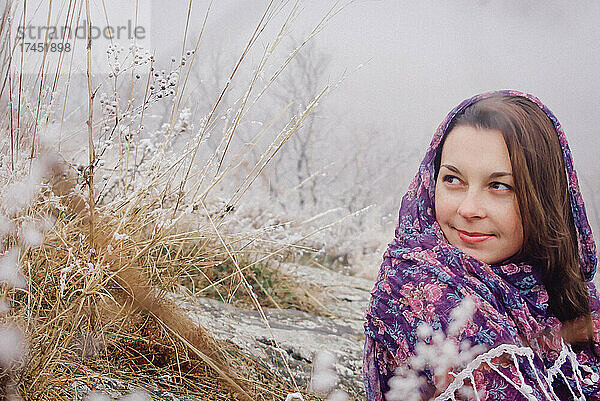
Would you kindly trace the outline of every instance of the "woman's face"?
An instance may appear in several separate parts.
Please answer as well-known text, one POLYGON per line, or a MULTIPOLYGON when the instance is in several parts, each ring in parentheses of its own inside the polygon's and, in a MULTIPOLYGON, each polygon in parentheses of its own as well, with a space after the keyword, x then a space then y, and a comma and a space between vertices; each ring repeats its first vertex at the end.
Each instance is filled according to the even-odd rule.
POLYGON ((518 252, 523 244, 523 228, 517 199, 515 195, 511 164, 507 147, 501 132, 497 130, 479 129, 468 126, 457 126, 449 132, 442 150, 441 161, 435 189, 435 207, 436 219, 449 243, 457 247, 467 254, 488 264, 496 263, 506 259, 518 252))

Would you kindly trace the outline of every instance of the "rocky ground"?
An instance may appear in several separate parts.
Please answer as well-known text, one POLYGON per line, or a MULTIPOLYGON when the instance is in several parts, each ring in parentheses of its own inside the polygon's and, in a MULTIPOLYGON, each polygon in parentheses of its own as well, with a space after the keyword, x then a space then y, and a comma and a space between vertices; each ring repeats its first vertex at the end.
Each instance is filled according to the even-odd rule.
POLYGON ((323 350, 331 352, 336 358, 335 369, 338 375, 338 387, 348 393, 351 399, 364 399, 364 388, 362 382, 362 354, 364 337, 363 328, 363 314, 368 301, 373 282, 367 279, 345 275, 324 269, 295 264, 283 264, 281 267, 284 272, 296 277, 299 285, 317 285, 323 289, 318 298, 326 312, 326 316, 313 315, 299 310, 266 308, 265 312, 270 326, 270 331, 257 311, 240 309, 213 299, 175 296, 174 300, 199 324, 208 329, 219 339, 231 341, 249 354, 268 361, 285 377, 290 376, 282 360, 283 354, 299 387, 304 389, 310 381, 312 366, 316 355, 323 350))
MULTIPOLYGON (((206 328, 218 339, 232 342, 246 355, 267 363, 289 382, 290 372, 301 391, 306 390, 310 384, 315 357, 322 351, 328 351, 336 357, 334 367, 337 374, 336 388, 347 392, 349 400, 364 400, 365 396, 362 380, 362 355, 364 339, 363 324, 363 314, 368 302, 373 281, 320 268, 288 263, 281 266, 282 271, 294 277, 298 285, 307 288, 320 288, 314 296, 321 305, 321 314, 312 314, 294 309, 263 308, 269 324, 269 329, 257 310, 242 309, 213 299, 173 294, 169 295, 194 321, 206 328), (290 370, 285 366, 284 357, 290 370)), ((92 391, 100 391, 116 399, 139 388, 134 384, 103 375, 101 388, 81 382, 72 383, 76 394, 75 400, 80 400, 92 391)), ((173 394, 158 389, 145 387, 145 391, 150 393, 155 400, 184 401, 173 394)))

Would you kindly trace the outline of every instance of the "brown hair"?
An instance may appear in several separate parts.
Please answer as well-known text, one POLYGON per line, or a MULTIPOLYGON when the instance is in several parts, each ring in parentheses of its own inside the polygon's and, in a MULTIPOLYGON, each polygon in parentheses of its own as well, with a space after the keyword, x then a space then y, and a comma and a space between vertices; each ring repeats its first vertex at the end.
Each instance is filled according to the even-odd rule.
MULTIPOLYGON (((450 132, 455 126, 464 125, 480 128, 498 130, 502 133, 509 152, 514 177, 515 191, 520 210, 523 227, 524 242, 522 248, 515 257, 528 260, 542 268, 543 282, 549 296, 549 309, 562 323, 578 319, 589 320, 590 312, 588 293, 578 259, 577 235, 571 210, 564 160, 557 134, 553 123, 540 107, 524 97, 503 95, 484 99, 469 106, 455 117, 445 132, 450 132)), ((442 142, 438 148, 435 163, 436 179, 441 157, 442 142)))

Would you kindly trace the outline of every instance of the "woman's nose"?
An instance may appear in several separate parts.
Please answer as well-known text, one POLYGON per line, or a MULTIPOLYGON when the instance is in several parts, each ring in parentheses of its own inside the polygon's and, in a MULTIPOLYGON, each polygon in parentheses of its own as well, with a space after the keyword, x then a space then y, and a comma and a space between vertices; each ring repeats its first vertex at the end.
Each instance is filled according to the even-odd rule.
POLYGON ((466 219, 481 218, 486 217, 486 211, 483 198, 477 191, 473 190, 468 190, 463 198, 460 203, 457 211, 459 215, 466 219))

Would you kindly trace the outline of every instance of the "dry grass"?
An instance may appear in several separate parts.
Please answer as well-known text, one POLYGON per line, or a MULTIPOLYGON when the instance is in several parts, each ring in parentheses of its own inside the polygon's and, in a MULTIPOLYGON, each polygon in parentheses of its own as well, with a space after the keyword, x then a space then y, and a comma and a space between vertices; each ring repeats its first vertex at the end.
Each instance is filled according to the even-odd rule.
MULTIPOLYGON (((47 160, 41 194, 17 213, 8 213, 4 204, 1 211, 17 225, 28 219, 37 223, 51 217, 53 224, 46 230, 42 246, 26 246, 18 230, 1 237, 3 249, 20 248, 20 264, 28 281, 27 288, 17 289, 2 284, 1 298, 10 302, 11 310, 1 317, 2 324, 11 322, 22 328, 27 340, 27 352, 17 364, 1 368, 0 385, 5 397, 16 392, 26 399, 69 400, 79 398, 75 386, 100 389, 109 377, 142 387, 161 389, 203 400, 279 400, 299 389, 288 366, 289 377, 281 377, 263 361, 252 359, 230 344, 215 340, 208 331, 192 322, 166 295, 184 285, 194 294, 214 297, 240 306, 256 308, 269 326, 262 307, 294 308, 320 314, 317 299, 267 263, 270 256, 281 253, 289 245, 257 250, 240 246, 240 235, 222 232, 221 225, 229 207, 234 207, 288 139, 297 131, 328 88, 319 93, 309 105, 284 126, 251 167, 242 152, 226 160, 232 139, 252 104, 250 95, 257 92, 260 99, 307 40, 300 44, 262 88, 254 88, 273 51, 298 9, 295 5, 253 75, 243 98, 236 101, 235 120, 203 167, 194 164, 203 138, 214 129, 218 110, 231 81, 265 26, 285 5, 270 4, 231 73, 231 77, 207 115, 193 147, 188 147, 180 158, 145 170, 138 161, 138 147, 128 149, 122 145, 120 122, 141 126, 148 103, 148 82, 141 102, 111 115, 94 115, 99 106, 93 102, 102 83, 92 82, 90 55, 88 51, 87 98, 77 100, 77 104, 87 103, 87 119, 84 130, 88 144, 89 161, 74 178, 61 156, 49 157, 38 135, 49 120, 51 105, 62 104, 64 117, 69 85, 63 99, 56 99, 54 89, 72 77, 61 75, 57 66, 50 66, 37 77, 29 77, 40 91, 25 99, 22 71, 12 71, 10 55, 18 45, 9 36, 10 1, 0 17, 0 73, 5 83, 0 93, 4 124, 10 137, 3 146, 11 159, 3 186, 18 181, 37 158, 47 160), (109 197, 98 193, 100 185, 94 180, 100 156, 96 148, 106 127, 118 132, 119 148, 114 171, 129 171, 133 159, 133 177, 124 177, 125 187, 119 188, 109 197), (229 177, 240 164, 246 168, 226 207, 215 214, 209 213, 210 191, 229 177), (127 185, 139 176, 145 176, 144 189, 127 185), (265 255, 249 260, 249 253, 265 255)), ((162 155, 173 132, 193 56, 175 89, 164 146, 156 152, 162 155)), ((328 18, 324 18, 310 35, 318 33, 328 18)), ((305 399, 319 399, 309 395, 302 388, 305 399)), ((192 52, 199 48, 201 33, 192 52)), ((266 135, 264 129, 256 138, 266 135)))
MULTIPOLYGON (((154 385, 166 390, 195 396, 201 399, 280 399, 295 388, 284 378, 279 377, 263 362, 248 358, 232 345, 216 341, 203 328, 196 325, 163 295, 185 279, 202 283, 228 276, 229 269, 217 270, 214 266, 215 255, 219 253, 214 239, 207 235, 174 232, 170 230, 156 231, 150 236, 148 227, 157 222, 144 218, 148 210, 141 209, 135 214, 97 213, 93 252, 88 237, 88 217, 69 210, 56 215, 57 221, 52 230, 47 233, 43 246, 24 253, 23 264, 30 279, 28 291, 6 290, 5 296, 11 299, 13 308, 9 318, 25 326, 29 342, 29 356, 22 369, 13 371, 11 381, 18 384, 19 392, 29 399, 73 399, 72 384, 78 382, 101 386, 101 375, 108 375, 142 386, 154 385), (114 232, 129 233, 129 239, 115 239, 114 232), (183 243, 197 245, 185 251, 180 250, 183 243), (243 372, 241 377, 232 372, 243 372)), ((277 295, 282 307, 302 307, 290 297, 285 304, 277 295)), ((52 212, 56 210, 44 210, 41 201, 35 213, 52 212)), ((248 305, 248 296, 235 298, 239 303, 248 305)), ((276 302, 273 296, 261 297, 268 302, 276 302)), ((226 288, 226 281, 212 288, 226 288)), ((270 287, 279 290, 276 283, 268 283, 270 287)), ((66 197, 65 204, 73 204, 72 199, 66 197)), ((218 266, 232 266, 222 260, 218 266)))
MULTIPOLYGON (((284 309, 295 309, 317 315, 327 315, 326 311, 317 303, 322 288, 312 285, 308 289, 300 285, 294 277, 284 273, 275 266, 263 263, 254 263, 241 259, 238 263, 241 269, 243 269, 248 280, 261 305, 265 307, 284 309)), ((234 264, 229 259, 202 267, 193 265, 182 277, 182 282, 192 294, 215 299, 242 308, 255 309, 252 300, 244 289, 234 264)))

